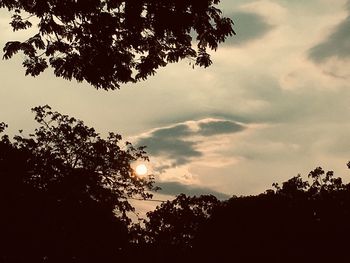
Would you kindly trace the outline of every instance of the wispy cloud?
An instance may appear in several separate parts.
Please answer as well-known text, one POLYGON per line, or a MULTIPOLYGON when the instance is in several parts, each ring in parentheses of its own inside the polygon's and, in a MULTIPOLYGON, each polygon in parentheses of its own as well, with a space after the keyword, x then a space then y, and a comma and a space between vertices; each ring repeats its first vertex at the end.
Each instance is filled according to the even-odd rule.
MULTIPOLYGON (((333 32, 322 42, 313 47, 309 51, 309 55, 312 60, 316 62, 321 62, 331 57, 335 57, 339 58, 350 57, 350 14, 343 20, 343 21, 334 28, 333 32)), ((350 0, 348 3, 348 12, 350 13, 350 0)))
POLYGON ((228 38, 224 45, 231 45, 235 46, 243 45, 250 42, 262 37, 273 28, 269 23, 267 23, 263 16, 255 13, 249 12, 234 12, 228 15, 235 23, 235 28, 236 36, 234 37, 228 38))
POLYGON ((335 78, 345 79, 350 77, 349 66, 350 68, 350 0, 347 4, 347 9, 348 13, 347 17, 340 22, 327 37, 325 40, 311 48, 308 52, 309 58, 314 62, 318 64, 323 68, 323 72, 335 78))
POLYGON ((208 140, 208 137, 211 137, 220 135, 238 133, 246 128, 243 124, 228 120, 216 119, 204 119, 197 121, 189 121, 155 129, 143 134, 139 136, 137 144, 147 146, 148 152, 153 156, 160 156, 171 161, 171 165, 163 165, 157 168, 163 170, 167 168, 183 165, 192 161, 196 158, 202 157, 204 154, 204 150, 200 150, 200 145, 208 140))

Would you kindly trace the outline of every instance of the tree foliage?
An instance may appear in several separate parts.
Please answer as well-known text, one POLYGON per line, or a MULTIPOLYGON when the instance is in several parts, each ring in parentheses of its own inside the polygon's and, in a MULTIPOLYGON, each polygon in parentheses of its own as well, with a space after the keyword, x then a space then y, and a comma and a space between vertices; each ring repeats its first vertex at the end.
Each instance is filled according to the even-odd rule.
POLYGON ((170 245, 175 246, 181 249, 191 248, 193 240, 200 227, 202 226, 211 215, 214 209, 219 203, 216 197, 211 195, 204 195, 197 197, 186 196, 185 194, 179 194, 174 200, 163 203, 153 211, 147 213, 148 220, 145 221, 145 230, 146 230, 144 238, 146 238, 148 242, 155 243, 159 246, 166 246, 170 245))
MULTIPOLYGON (((143 147, 136 149, 129 142, 121 147, 121 136, 111 132, 106 139, 101 138, 94 129, 86 126, 83 122, 51 110, 50 106, 34 107, 35 119, 40 124, 33 134, 25 137, 22 132, 11 141, 7 135, 3 135, 0 140, 0 262, 7 262, 155 262, 162 262, 166 259, 172 262, 224 262, 228 260, 236 262, 348 262, 347 240, 350 235, 350 184, 345 184, 331 171, 326 171, 319 167, 310 172, 306 181, 299 175, 256 196, 235 196, 225 201, 219 201, 212 195, 192 197, 181 194, 173 200, 164 202, 153 211, 147 213, 147 219, 138 224, 131 224, 126 213, 134 210, 127 199, 131 197, 150 199, 154 178, 141 179, 135 176, 130 164, 137 159, 147 160, 143 147)), ((6 129, 6 124, 0 122, 0 133, 6 129)))
POLYGON ((220 261, 230 257, 231 261, 244 262, 345 262, 349 259, 346 253, 347 240, 350 234, 350 228, 348 223, 350 219, 350 184, 344 184, 340 177, 335 177, 332 171, 325 172, 320 166, 308 174, 309 180, 303 180, 301 176, 296 176, 285 182, 280 186, 274 183, 275 189, 256 196, 249 196, 235 197, 223 202, 215 211, 207 223, 197 235, 194 241, 194 258, 200 258, 220 261))
MULTIPOLYGON (((128 242, 128 226, 130 221, 126 213, 134 210, 127 198, 135 197, 147 199, 153 196, 149 193, 153 188, 153 177, 138 178, 131 167, 132 162, 139 159, 148 160, 143 148, 135 148, 129 143, 120 147, 121 136, 111 132, 105 140, 91 128, 87 127, 83 122, 51 110, 50 106, 34 107, 35 119, 40 124, 33 134, 25 136, 21 133, 14 137, 13 143, 6 134, 0 139, 0 208, 1 256, 20 262, 41 262, 45 259, 49 262, 63 261, 68 263, 75 258, 80 262, 93 257, 95 262, 104 258, 113 258, 128 242)), ((7 125, 0 123, 0 132, 5 129, 7 125)))
POLYGON ((225 201, 219 201, 210 196, 190 197, 181 194, 174 200, 165 202, 155 210, 148 213, 148 218, 145 222, 142 234, 146 240, 145 244, 139 242, 139 260, 146 258, 152 258, 152 262, 161 262, 170 257, 173 262, 224 262, 228 261, 253 263, 262 262, 348 262, 346 251, 348 242, 346 241, 350 234, 350 184, 344 184, 340 177, 335 177, 332 171, 325 172, 320 166, 309 173, 309 180, 305 180, 299 175, 279 185, 274 183, 274 188, 255 196, 235 196, 225 201))
POLYGON ((21 50, 25 56, 23 65, 26 69, 26 75, 37 76, 49 66, 53 67, 56 76, 71 80, 73 78, 80 82, 85 80, 96 88, 109 89, 119 88, 121 83, 136 82, 154 74, 158 68, 185 58, 193 59, 195 65, 208 67, 212 62, 206 49, 217 49, 219 43, 223 42, 225 38, 234 34, 232 27, 232 20, 222 16, 221 12, 216 6, 220 0, 207 0, 203 1, 187 0, 64 0, 33 1, 20 0, 0 0, 0 8, 6 8, 13 13, 11 24, 14 31, 27 29, 32 27, 32 21, 38 20, 38 32, 24 41, 13 41, 7 42, 4 48, 4 58, 8 59, 21 50), (197 48, 193 48, 192 35, 196 38, 197 48))
POLYGON ((134 224, 131 232, 133 244, 131 246, 128 255, 130 262, 137 262, 142 261, 158 263, 156 262, 162 262, 166 259, 171 262, 181 262, 179 261, 191 262, 188 257, 192 252, 194 241, 201 228, 208 222, 214 210, 221 202, 213 195, 203 195, 198 197, 194 196, 187 196, 184 194, 180 194, 173 200, 164 202, 153 211, 147 212, 147 219, 143 220, 140 224, 134 224))

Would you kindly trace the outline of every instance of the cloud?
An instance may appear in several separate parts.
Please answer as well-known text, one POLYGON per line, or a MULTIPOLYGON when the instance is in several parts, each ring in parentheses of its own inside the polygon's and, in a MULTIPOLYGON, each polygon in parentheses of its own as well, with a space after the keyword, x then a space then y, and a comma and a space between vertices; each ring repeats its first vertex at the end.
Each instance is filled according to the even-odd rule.
POLYGON ((156 137, 166 137, 166 138, 170 136, 183 137, 190 135, 192 132, 188 125, 184 124, 180 124, 173 126, 155 130, 152 134, 156 137))
POLYGON ((343 20, 334 28, 333 32, 328 35, 327 39, 309 49, 308 54, 309 59, 319 65, 324 73, 334 78, 342 79, 346 79, 350 77, 349 71, 348 69, 350 65, 350 1, 348 1, 347 6, 348 13, 347 17, 343 20))
POLYGON ((161 157, 171 161, 157 167, 157 170, 160 171, 182 165, 186 164, 192 161, 196 158, 200 158, 204 155, 204 151, 200 149, 200 144, 208 140, 208 137, 218 136, 226 134, 231 134, 236 133, 245 129, 244 125, 230 120, 214 119, 204 119, 197 121, 189 121, 155 129, 145 134, 143 134, 138 138, 137 145, 143 145, 147 146, 147 150, 151 156, 161 157))
POLYGON ((215 196, 220 199, 228 199, 230 196, 207 187, 202 187, 191 185, 187 185, 177 182, 160 182, 156 185, 162 188, 159 191, 159 193, 170 195, 177 195, 182 193, 193 196, 194 195, 198 196, 200 195, 211 194, 215 196))
POLYGON ((200 131, 199 129, 198 133, 204 136, 233 133, 238 132, 243 130, 244 128, 243 126, 237 123, 230 121, 215 121, 211 122, 199 123, 200 131))
MULTIPOLYGON (((338 25, 333 33, 331 33, 325 41, 313 47, 309 51, 309 57, 315 62, 321 62, 329 58, 333 57, 342 58, 346 57, 350 57, 350 16, 349 16, 338 25)), ((350 12, 350 7, 349 10, 350 12)))
POLYGON ((190 159, 194 157, 198 157, 203 154, 195 149, 196 144, 195 142, 186 140, 186 138, 190 136, 193 133, 187 125, 183 124, 178 124, 171 127, 157 129, 152 132, 138 141, 138 145, 143 145, 147 146, 147 149, 150 154, 156 156, 165 156, 169 159, 176 160, 175 163, 177 165, 181 165, 187 163, 190 159))
POLYGON ((229 38, 225 41, 224 45, 242 45, 254 40, 258 39, 262 37, 269 31, 272 29, 272 26, 265 21, 264 17, 254 13, 246 12, 235 12, 228 15, 234 22, 234 29, 236 33, 236 36, 229 38))

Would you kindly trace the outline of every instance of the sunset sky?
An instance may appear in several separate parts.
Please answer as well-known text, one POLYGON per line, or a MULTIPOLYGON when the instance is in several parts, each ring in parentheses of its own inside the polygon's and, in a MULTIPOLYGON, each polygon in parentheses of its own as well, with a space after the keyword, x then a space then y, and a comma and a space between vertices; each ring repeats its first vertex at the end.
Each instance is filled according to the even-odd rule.
MULTIPOLYGON (((221 7, 225 15, 231 17, 235 23, 236 36, 229 39, 216 52, 212 52, 213 65, 207 69, 190 67, 189 60, 169 65, 144 82, 122 86, 118 91, 107 91, 97 90, 85 83, 79 83, 56 78, 50 70, 35 78, 24 76, 20 54, 8 61, 0 61, 1 80, 0 85, 0 120, 9 124, 8 133, 13 134, 20 129, 30 132, 35 126, 30 108, 48 103, 55 110, 83 120, 102 134, 112 131, 118 132, 126 139, 137 145, 146 145, 151 160, 147 167, 156 176, 165 198, 183 192, 190 194, 216 193, 221 198, 237 195, 258 194, 271 187, 271 183, 284 181, 300 173, 305 176, 318 165, 334 171, 348 182, 350 177, 346 164, 350 159, 350 2, 342 0, 310 0, 306 1, 272 0, 251 1, 247 0, 222 0, 221 7)), ((23 39, 23 32, 12 33, 7 12, 0 10, 0 43, 3 47, 6 41, 23 39)))

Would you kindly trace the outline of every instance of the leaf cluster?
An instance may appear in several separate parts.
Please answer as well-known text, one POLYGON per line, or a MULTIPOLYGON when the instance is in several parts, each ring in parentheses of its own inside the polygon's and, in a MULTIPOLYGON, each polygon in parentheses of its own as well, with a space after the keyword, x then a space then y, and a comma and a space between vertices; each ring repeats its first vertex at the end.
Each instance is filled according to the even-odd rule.
POLYGON ((30 19, 35 18, 39 20, 37 33, 25 41, 12 41, 7 43, 4 48, 4 58, 8 59, 21 50, 26 56, 23 65, 26 69, 26 75, 37 76, 49 66, 53 67, 56 76, 71 80, 86 81, 98 89, 112 90, 118 88, 122 83, 135 82, 147 79, 150 75, 154 75, 157 69, 185 58, 193 59, 195 65, 208 67, 212 62, 206 49, 217 49, 219 43, 223 42, 225 38, 234 34, 232 27, 233 23, 231 19, 222 16, 221 12, 216 6, 220 0, 207 0, 203 1, 187 0, 69 0, 58 1, 56 0, 42 1, 11 0, 0 0, 0 8, 5 8, 14 13, 11 23, 13 30, 25 30, 32 26, 30 19), (193 47, 192 36, 196 37, 197 47, 193 47))

